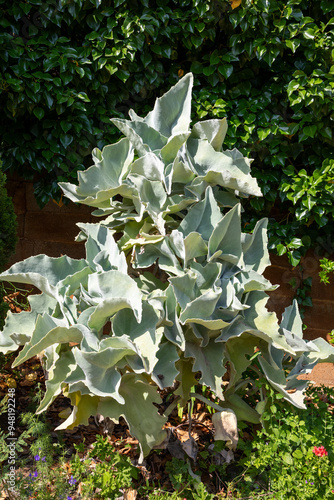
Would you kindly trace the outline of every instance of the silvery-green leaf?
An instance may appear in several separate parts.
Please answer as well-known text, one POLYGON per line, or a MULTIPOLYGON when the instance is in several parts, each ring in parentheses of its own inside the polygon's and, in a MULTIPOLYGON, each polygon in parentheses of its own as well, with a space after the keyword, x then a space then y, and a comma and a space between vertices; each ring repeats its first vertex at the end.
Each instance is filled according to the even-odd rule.
POLYGON ((211 330, 218 330, 225 327, 229 324, 221 318, 219 316, 219 311, 216 311, 216 305, 218 301, 220 293, 218 292, 208 291, 198 297, 189 304, 180 315, 180 323, 185 324, 194 323, 205 326, 211 330))
POLYGON ((203 348, 200 343, 186 342, 185 357, 194 359, 193 370, 194 372, 201 371, 201 377, 200 381, 204 386, 209 386, 218 398, 222 400, 224 399, 222 389, 222 378, 226 371, 225 365, 226 361, 225 356, 225 345, 215 343, 214 340, 210 340, 208 344, 203 348))
POLYGON ((60 357, 56 360, 52 367, 48 370, 48 378, 45 383, 46 385, 46 391, 44 395, 43 399, 40 404, 36 411, 36 415, 37 414, 44 412, 54 400, 61 392, 62 384, 67 377, 75 368, 75 360, 73 354, 71 350, 62 352, 60 357))
POLYGON ((258 355, 258 359, 268 381, 275 389, 283 395, 286 400, 291 402, 295 406, 304 410, 306 407, 304 403, 304 390, 307 384, 308 383, 303 383, 302 390, 298 389, 293 393, 289 393, 286 388, 287 382, 284 370, 274 364, 270 364, 264 357, 258 355))
POLYGON ((72 412, 70 416, 61 424, 54 430, 72 429, 77 426, 82 424, 84 425, 88 425, 88 421, 90 417, 95 415, 98 413, 97 409, 100 398, 96 396, 90 395, 85 395, 78 392, 73 392, 68 394, 74 407, 72 412))
POLYGON ((145 250, 141 252, 141 249, 136 248, 135 251, 134 268, 145 268, 149 267, 159 258, 159 265, 160 269, 172 274, 177 275, 182 275, 183 273, 182 269, 179 262, 174 253, 171 249, 169 245, 168 240, 165 238, 164 240, 153 245, 151 244, 145 246, 145 250))
POLYGON ((219 257, 220 260, 225 260, 239 266, 240 260, 242 265, 241 228, 241 205, 237 205, 228 212, 224 216, 214 227, 208 243, 208 261, 217 250, 221 250, 219 257))
POLYGON ((142 272, 138 277, 138 285, 141 291, 148 294, 158 289, 162 291, 166 289, 168 285, 168 282, 164 283, 153 275, 152 273, 146 272, 142 272))
POLYGON ((229 339, 226 343, 226 356, 229 361, 231 369, 230 377, 229 382, 229 387, 234 386, 242 377, 242 375, 248 367, 252 362, 250 359, 253 355, 255 350, 259 342, 258 338, 249 334, 245 333, 240 337, 236 337, 229 339))
POLYGON ((184 242, 185 252, 184 267, 187 267, 188 263, 193 259, 199 257, 207 255, 208 248, 201 235, 197 232, 191 232, 185 237, 184 242))
MULTIPOLYGON (((223 207, 228 207, 232 208, 240 202, 239 198, 232 192, 227 191, 223 191, 219 186, 215 186, 213 190, 217 203, 223 207)), ((242 207, 241 208, 241 212, 243 212, 244 211, 242 207)), ((239 196, 241 195, 238 192, 239 196)))
MULTIPOLYGON (((221 283, 222 292, 220 296, 219 300, 216 307, 220 307, 224 309, 231 309, 232 306, 236 298, 236 293, 235 288, 231 280, 222 278, 221 283)), ((245 307, 237 307, 238 311, 243 309, 245 307)))
POLYGON ((178 316, 178 312, 177 310, 178 306, 177 299, 174 292, 174 289, 170 283, 165 292, 166 296, 165 308, 166 314, 166 318, 169 322, 165 327, 165 336, 170 342, 174 344, 178 347, 183 351, 185 347, 185 339, 183 331, 178 316))
POLYGON ((157 395, 155 387, 149 384, 142 376, 135 374, 125 374, 122 378, 120 392, 125 404, 119 404, 112 399, 106 398, 100 401, 97 412, 114 420, 118 419, 122 415, 128 423, 131 435, 138 439, 141 452, 140 463, 153 447, 162 443, 166 436, 166 432, 162 428, 167 419, 159 415, 156 407, 152 404, 162 402, 157 395))
POLYGON ((101 274, 93 274, 89 276, 88 285, 88 293, 97 306, 95 310, 90 317, 89 322, 89 327, 99 331, 109 319, 119 310, 125 308, 131 308, 139 322, 142 314, 142 295, 135 281, 128 276, 116 270, 112 270, 101 274))
POLYGON ((296 335, 288 330, 284 329, 286 328, 281 328, 286 340, 288 343, 298 356, 305 352, 310 351, 318 352, 318 351, 315 347, 315 345, 311 342, 307 342, 300 337, 299 335, 296 335))
POLYGON ((277 289, 278 285, 272 285, 270 281, 266 279, 260 274, 252 270, 248 271, 243 271, 238 274, 237 278, 241 285, 244 292, 245 293, 258 290, 259 291, 271 291, 277 289))
POLYGON ((203 197, 203 195, 210 184, 202 177, 200 177, 196 176, 191 183, 189 183, 184 187, 184 191, 187 197, 188 196, 189 196, 195 200, 193 201, 200 202, 203 197))
POLYGON ((167 197, 166 205, 164 211, 164 217, 166 213, 167 214, 172 214, 180 212, 183 210, 187 209, 188 207, 194 203, 195 199, 193 198, 185 198, 184 196, 178 195, 173 195, 167 197))
POLYGON ((35 286, 40 290, 53 297, 57 294, 56 289, 61 280, 65 284, 72 282, 76 273, 82 272, 86 275, 89 271, 87 261, 83 259, 78 260, 65 256, 55 258, 44 255, 37 255, 28 258, 11 266, 8 270, 0 274, 0 280, 13 282, 30 284, 35 286))
POLYGON ((123 119, 115 118, 110 120, 117 128, 121 130, 131 143, 135 150, 141 155, 145 155, 147 152, 162 149, 167 142, 167 137, 158 132, 159 131, 143 121, 131 121, 123 119))
POLYGON ((32 334, 35 328, 35 325, 38 314, 45 312, 51 315, 55 307, 56 302, 53 298, 43 293, 38 295, 31 295, 27 297, 31 307, 31 311, 24 311, 14 314, 9 311, 6 317, 5 324, 2 331, 0 331, 0 351, 5 354, 9 352, 16 351, 19 345, 23 345, 30 340, 32 334))
POLYGON ((314 340, 313 339, 312 344, 319 350, 305 353, 304 355, 308 363, 319 362, 334 363, 334 346, 330 344, 322 338, 318 338, 314 340))
POLYGON ((190 208, 187 214, 180 224, 179 229, 185 237, 192 232, 197 232, 202 236, 204 240, 208 241, 214 228, 222 217, 220 210, 214 198, 211 187, 208 187, 205 192, 205 196, 204 200, 196 204, 190 208))
POLYGON ((105 206, 110 206, 110 199, 117 194, 121 194, 124 196, 131 196, 133 188, 121 181, 126 174, 133 159, 134 155, 132 146, 125 137, 115 144, 109 145, 104 148, 102 152, 94 150, 93 158, 96 164, 83 172, 78 171, 79 186, 69 183, 58 183, 66 196, 73 201, 82 203, 91 206, 101 208, 105 206))
POLYGON ((191 118, 191 97, 193 82, 193 77, 191 73, 188 73, 174 86, 166 93, 161 97, 156 100, 154 108, 144 119, 146 123, 166 137, 180 133, 188 132, 191 118))
POLYGON ((217 262, 213 263, 208 263, 204 265, 194 261, 189 265, 191 272, 195 273, 196 277, 196 282, 198 287, 202 292, 212 290, 215 292, 221 292, 221 280, 220 280, 222 269, 222 264, 217 262))
POLYGON ((191 165, 186 162, 181 161, 180 157, 176 157, 173 163, 173 178, 172 176, 173 183, 180 183, 185 184, 190 182, 195 178, 196 174, 191 165))
POLYGON ((149 180, 154 181, 160 181, 162 184, 164 181, 164 173, 165 165, 154 153, 150 152, 137 159, 132 163, 131 170, 131 174, 137 174, 149 180))
POLYGON ((303 338, 303 329, 302 320, 300 316, 299 311, 298 304, 296 299, 294 299, 292 305, 288 306, 284 311, 282 315, 282 320, 280 326, 283 330, 283 328, 291 332, 301 338, 303 338))
POLYGON ((71 342, 80 343, 85 334, 87 328, 82 325, 77 325, 69 327, 59 326, 52 326, 53 322, 48 315, 44 315, 37 318, 36 327, 32 335, 31 339, 24 347, 12 366, 17 366, 25 361, 41 352, 48 347, 54 344, 68 343, 71 342))
POLYGON ((165 235, 164 219, 163 221, 162 213, 167 197, 166 192, 161 182, 157 181, 150 181, 138 174, 131 174, 130 178, 132 183, 136 186, 139 194, 139 199, 140 203, 151 217, 154 223, 161 234, 165 235))
POLYGON ((212 146, 216 151, 221 151, 222 147, 228 127, 226 118, 220 119, 213 119, 200 122, 196 123, 193 127, 191 137, 198 139, 206 139, 212 146))
POLYGON ((103 344, 101 343, 99 352, 83 352, 74 347, 73 352, 75 360, 85 375, 84 383, 88 388, 92 394, 105 397, 112 397, 120 403, 125 403, 121 395, 120 397, 119 390, 121 376, 116 366, 118 362, 122 360, 125 356, 130 355, 136 352, 133 345, 124 338, 113 338, 109 337, 103 344))
POLYGON ((257 222, 252 234, 243 233, 242 238, 242 247, 244 254, 244 262, 247 270, 253 270, 263 275, 264 270, 270 265, 270 261, 268 249, 267 226, 268 219, 263 219, 257 222))
POLYGON ((117 269, 127 275, 127 265, 125 255, 119 251, 117 244, 114 239, 112 231, 104 226, 99 224, 81 223, 77 223, 78 227, 83 231, 87 238, 86 245, 86 259, 92 269, 98 267, 97 271, 102 271, 114 269, 117 269), (97 257, 101 252, 104 252, 109 262, 107 268, 106 263, 103 267, 97 265, 98 263, 97 257))
POLYGON ((182 145, 186 142, 191 132, 187 132, 185 133, 180 133, 176 134, 169 138, 167 144, 161 149, 160 153, 161 157, 166 164, 174 163, 177 154, 182 145))
POLYGON ((246 322, 255 329, 263 332, 271 338, 275 347, 279 349, 284 347, 286 343, 283 339, 285 339, 279 333, 277 315, 273 312, 269 312, 266 307, 269 297, 265 292, 259 291, 255 291, 249 293, 246 303, 250 308, 244 311, 244 317, 246 322))
POLYGON ((127 335, 135 345, 138 353, 142 359, 146 373, 151 373, 153 370, 158 360, 157 355, 159 350, 159 346, 163 333, 163 329, 155 328, 159 320, 159 316, 155 311, 152 306, 145 302, 143 304, 143 312, 141 322, 137 321, 132 311, 127 309, 119 311, 114 318, 112 324, 114 335, 119 336, 127 335))
POLYGON ((174 251, 177 257, 178 257, 184 261, 185 259, 185 247, 183 235, 181 232, 177 230, 173 230, 170 235, 169 238, 170 245, 171 247, 174 251))
POLYGON ((217 184, 227 188, 240 191, 247 194, 258 196, 263 196, 255 178, 251 177, 250 172, 250 160, 244 157, 241 153, 236 150, 230 151, 218 152, 206 141, 189 138, 187 142, 188 151, 197 174, 210 184, 217 184))
POLYGON ((186 308, 188 304, 192 302, 198 296, 199 292, 196 283, 196 274, 192 272, 188 272, 180 276, 170 278, 169 281, 173 288, 174 293, 178 303, 180 304, 182 310, 186 308))
POLYGON ((287 342, 284 335, 279 332, 276 314, 268 312, 265 306, 269 298, 264 292, 256 291, 254 292, 250 292, 246 304, 246 305, 251 306, 243 312, 243 316, 239 315, 234 318, 229 325, 224 328, 223 329, 219 338, 217 341, 227 342, 231 337, 239 337, 244 333, 249 333, 268 342, 278 349, 280 349, 295 355, 295 352, 287 342))
POLYGON ((180 405, 185 405, 189 398, 190 392, 193 386, 197 385, 197 380, 195 377, 195 371, 193 371, 193 363, 190 357, 187 359, 181 358, 175 364, 178 371, 179 372, 176 378, 179 383, 179 385, 175 392, 175 395, 180 395, 181 399, 180 405))
POLYGON ((175 362, 179 360, 179 356, 175 345, 170 342, 165 342, 160 345, 159 351, 157 352, 157 356, 158 360, 154 367, 152 375, 152 379, 161 389, 173 386, 173 384, 178 372, 175 366, 175 362))

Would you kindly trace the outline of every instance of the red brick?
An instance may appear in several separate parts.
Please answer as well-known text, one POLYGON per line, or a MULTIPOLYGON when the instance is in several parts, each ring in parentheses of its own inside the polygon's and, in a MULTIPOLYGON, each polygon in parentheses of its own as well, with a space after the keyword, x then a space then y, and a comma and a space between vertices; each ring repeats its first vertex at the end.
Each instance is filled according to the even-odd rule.
POLYGON ((16 216, 18 226, 17 230, 17 234, 19 238, 23 238, 24 236, 25 215, 24 213, 16 216))
POLYGON ((62 255, 67 255, 70 257, 78 259, 85 257, 85 253, 84 242, 65 243, 61 242, 50 242, 36 241, 34 244, 34 254, 45 254, 51 257, 59 257, 62 255))
POLYGON ((16 185, 12 192, 8 189, 7 191, 13 202, 14 208, 16 215, 21 215, 25 213, 26 211, 26 204, 25 189, 25 185, 22 183, 15 183, 16 185))
MULTIPOLYGON (((79 231, 75 223, 79 221, 77 215, 69 214, 58 214, 38 212, 29 212, 26 214, 25 229, 25 238, 35 241, 48 241, 72 243, 79 231)), ((83 218, 82 222, 86 221, 83 218)))
POLYGON ((20 239, 17 244, 15 254, 11 256, 6 266, 7 269, 12 265, 15 263, 25 259, 32 255, 33 255, 33 242, 25 239, 20 239))
MULTIPOLYGON (((60 208, 51 198, 48 203, 43 207, 42 212, 63 213, 76 213, 83 216, 89 214, 93 210, 89 207, 84 205, 74 203, 70 201, 66 204, 64 203, 60 208)), ((26 184, 26 204, 28 212, 32 211, 34 212, 41 211, 36 201, 33 184, 32 182, 26 184)))

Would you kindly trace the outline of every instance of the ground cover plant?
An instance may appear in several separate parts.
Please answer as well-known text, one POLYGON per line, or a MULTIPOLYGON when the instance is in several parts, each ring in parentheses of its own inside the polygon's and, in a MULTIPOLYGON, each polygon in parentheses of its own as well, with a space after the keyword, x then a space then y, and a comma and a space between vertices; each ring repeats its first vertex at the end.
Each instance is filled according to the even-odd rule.
MULTIPOLYGON (((296 302, 285 310, 280 325, 275 314, 266 311, 267 292, 275 287, 261 275, 270 262, 267 247, 266 220, 259 221, 251 234, 241 233, 242 198, 262 195, 257 183, 250 173, 250 161, 237 150, 221 150, 227 128, 226 119, 200 122, 190 128, 193 75, 188 74, 155 103, 153 110, 143 119, 131 110, 129 120, 115 118, 112 122, 127 136, 116 143, 93 151, 94 165, 78 175, 79 185, 61 183, 64 194, 75 201, 93 206, 100 221, 95 224, 79 224, 79 239, 86 240, 86 258, 77 260, 66 257, 50 258, 44 255, 34 256, 16 264, 0 275, 0 279, 36 286, 43 293, 28 296, 30 310, 8 315, 0 339, 1 351, 5 354, 21 349, 13 364, 14 368, 39 353, 47 373, 46 392, 36 414, 44 412, 61 392, 68 397, 73 407, 71 414, 57 429, 71 428, 87 423, 90 416, 98 414, 117 422, 121 415, 126 420, 131 434, 139 441, 141 463, 153 447, 165 447, 171 436, 164 426, 172 410, 178 405, 182 407, 194 396, 214 408, 215 439, 227 442, 229 457, 233 456, 238 440, 238 421, 260 423, 270 401, 266 390, 260 390, 256 405, 249 394, 257 390, 256 381, 261 376, 287 401, 300 408, 305 408, 304 395, 308 382, 297 378, 300 374, 310 371, 317 362, 334 360, 334 348, 321 338, 310 342, 303 340, 302 325, 296 302), (161 402, 160 391, 172 388, 173 396, 159 414, 156 407, 161 402), (192 390, 198 384, 211 390, 210 398, 192 390), (222 377, 226 375, 229 384, 222 386, 222 377)), ((197 455, 197 444, 190 435, 184 450, 194 460, 197 455)))

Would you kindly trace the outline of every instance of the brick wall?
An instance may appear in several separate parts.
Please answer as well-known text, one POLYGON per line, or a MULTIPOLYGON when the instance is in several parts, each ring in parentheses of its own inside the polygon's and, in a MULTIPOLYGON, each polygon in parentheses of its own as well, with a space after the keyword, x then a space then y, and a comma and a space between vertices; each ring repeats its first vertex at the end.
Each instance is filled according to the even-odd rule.
MULTIPOLYGON (((84 243, 73 242, 79 231, 76 225, 77 222, 96 222, 96 218, 91 215, 91 208, 81 205, 76 205, 71 202, 60 207, 51 200, 41 211, 35 201, 32 182, 10 179, 7 184, 8 193, 12 196, 19 227, 19 240, 15 255, 11 258, 9 265, 33 255, 44 253, 50 256, 55 257, 65 254, 75 258, 85 257, 84 243)), ((328 334, 334 327, 334 284, 326 286, 320 283, 318 273, 320 269, 319 258, 315 253, 309 252, 303 260, 303 278, 312 277, 313 281, 311 295, 313 302, 313 308, 306 308, 304 321, 308 328, 305 332, 305 337, 310 340, 320 336, 328 340, 328 334)), ((280 318, 284 308, 291 304, 295 293, 289 282, 295 277, 297 286, 301 281, 300 271, 291 267, 286 256, 279 257, 272 254, 271 258, 272 266, 266 270, 265 277, 273 283, 280 285, 278 289, 270 293, 268 309, 276 312, 280 318)))
POLYGON ((33 255, 44 253, 50 256, 55 257, 65 254, 75 258, 81 258, 85 256, 84 247, 84 243, 75 242, 74 239, 79 232, 79 229, 76 225, 77 222, 93 222, 97 219, 91 215, 91 209, 83 205, 77 205, 71 202, 67 205, 59 206, 51 200, 42 210, 38 207, 34 196, 33 183, 16 179, 11 179, 7 181, 7 190, 13 201, 18 223, 18 234, 19 240, 16 249, 16 253, 11 257, 9 265, 33 255))

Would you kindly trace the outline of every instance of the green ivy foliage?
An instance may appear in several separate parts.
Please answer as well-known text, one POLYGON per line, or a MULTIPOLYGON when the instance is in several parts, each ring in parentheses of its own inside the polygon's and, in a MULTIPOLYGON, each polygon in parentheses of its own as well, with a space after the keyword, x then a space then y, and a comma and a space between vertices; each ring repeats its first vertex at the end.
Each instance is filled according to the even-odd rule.
POLYGON ((6 181, 6 175, 1 170, 1 160, 0 162, 0 270, 3 271, 10 256, 14 253, 17 241, 17 223, 12 200, 8 195, 5 185, 6 181))
POLYGON ((226 147, 237 147, 247 156, 254 158, 252 173, 259 181, 264 197, 250 199, 245 222, 250 230, 261 216, 270 216, 270 247, 288 253, 291 263, 297 265, 302 254, 317 238, 322 246, 332 230, 332 211, 327 199, 332 200, 330 169, 325 171, 333 155, 334 26, 334 0, 245 0, 240 1, 213 0, 29 0, 12 4, 0 0, 0 69, 0 100, 5 116, 0 129, 3 140, 1 146, 5 168, 36 180, 36 197, 42 205, 51 197, 59 197, 57 182, 74 180, 77 170, 88 167, 91 148, 97 144, 100 149, 118 138, 118 132, 109 120, 111 116, 126 117, 129 107, 144 115, 156 98, 186 72, 191 71, 196 75, 194 94, 196 103, 193 112, 193 119, 228 117, 229 125, 226 147), (308 192, 317 171, 321 178, 315 191, 308 192), (313 198, 322 200, 313 206, 313 198))
MULTIPOLYGON (((0 163, 0 270, 3 271, 10 255, 14 253, 17 241, 17 224, 12 201, 10 197, 8 196, 5 185, 6 181, 6 176, 1 170, 1 160, 0 163)), ((9 308, 7 303, 3 301, 3 298, 6 294, 3 284, 1 282, 0 287, 0 330, 3 326, 5 317, 9 308)))

